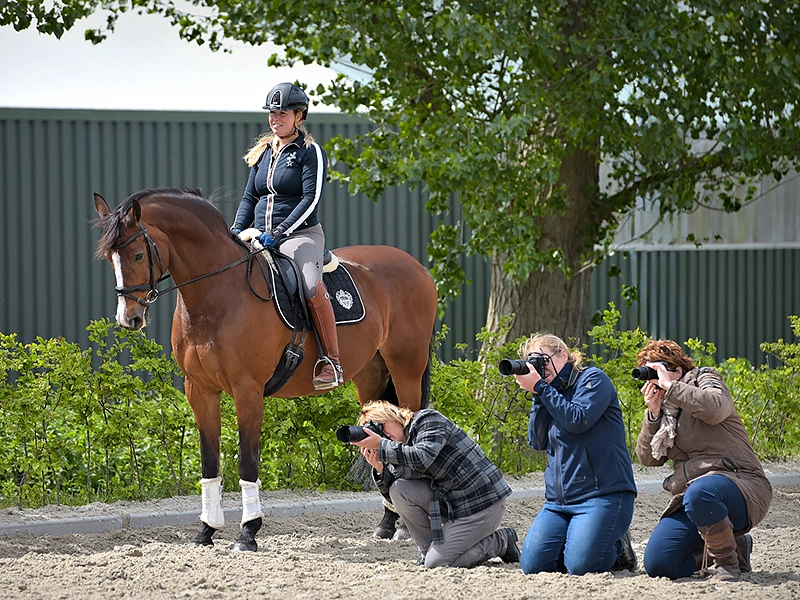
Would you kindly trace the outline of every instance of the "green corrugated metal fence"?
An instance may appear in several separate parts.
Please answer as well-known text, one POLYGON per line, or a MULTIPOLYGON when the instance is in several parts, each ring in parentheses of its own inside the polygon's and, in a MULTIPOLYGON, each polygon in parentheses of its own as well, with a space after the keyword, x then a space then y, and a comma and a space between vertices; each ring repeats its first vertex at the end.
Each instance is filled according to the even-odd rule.
MULTIPOLYGON (((213 198, 231 223, 248 175, 241 156, 266 126, 266 113, 200 113, 0 109, 0 333, 16 333, 21 341, 60 336, 83 344, 88 321, 114 315, 116 301, 112 271, 105 262, 92 259, 98 234, 88 223, 95 216, 91 193, 100 191, 112 207, 137 190, 149 187, 199 187, 213 198)), ((618 254, 608 260, 622 269, 621 277, 607 278, 607 264, 596 269, 592 279, 591 308, 601 311, 611 299, 624 311, 623 327, 640 325, 653 335, 683 341, 692 336, 717 343, 720 358, 739 354, 760 363, 759 342, 792 337, 786 316, 800 312, 800 250, 791 247, 742 250, 694 250, 638 252, 625 262, 618 254), (620 283, 639 286, 641 300, 633 309, 625 309, 618 290, 620 283)), ((357 244, 387 244, 403 248, 427 265, 426 244, 436 221, 425 212, 422 191, 404 186, 388 190, 378 205, 360 195, 352 196, 339 184, 329 184, 320 209, 330 247, 357 244)), ((474 336, 486 320, 490 272, 482 258, 474 257, 463 262, 474 285, 465 287, 464 295, 448 307, 445 321, 452 330, 440 354, 445 361, 453 357, 455 343, 475 344, 474 336)), ((338 133, 350 138, 368 129, 366 122, 335 114, 312 114, 307 127, 317 140, 323 143, 338 133)), ((163 297, 153 308, 148 334, 167 348, 175 296, 163 297)))
MULTIPOLYGON (((0 109, 0 285, 0 332, 17 334, 21 341, 60 336, 79 343, 86 340, 85 328, 91 319, 113 318, 116 304, 112 271, 107 263, 92 259, 99 232, 90 228, 89 221, 96 217, 91 193, 100 192, 113 208, 134 191, 150 187, 200 187, 232 222, 249 172, 241 156, 266 127, 266 113, 182 113, 15 109, 0 109)), ((320 210, 329 248, 355 244, 387 244, 402 248, 427 265, 426 244, 435 221, 425 212, 422 192, 407 187, 391 188, 377 205, 362 195, 351 196, 343 186, 333 183, 327 186, 320 210)), ((445 320, 452 330, 441 357, 449 359, 455 342, 474 342, 475 324, 485 322, 487 268, 481 258, 473 258, 465 265, 480 294, 469 294, 451 305, 445 320)), ((309 130, 322 144, 338 133, 351 138, 368 130, 366 122, 334 114, 316 114, 308 122, 309 130)), ((168 349, 175 298, 171 293, 153 306, 148 334, 168 349)))
POLYGON ((717 345, 717 360, 740 355, 759 365, 766 360, 758 345, 765 341, 797 341, 793 335, 787 316, 800 314, 800 248, 783 248, 701 249, 641 251, 633 253, 626 259, 620 253, 613 256, 593 274, 590 306, 600 311, 613 301, 622 314, 621 327, 625 329, 640 327, 653 337, 673 339, 681 343, 693 337, 717 345), (626 306, 619 291, 622 284, 638 286, 640 300, 631 307, 626 306), (607 277, 609 266, 618 266, 621 272, 618 277, 607 277))

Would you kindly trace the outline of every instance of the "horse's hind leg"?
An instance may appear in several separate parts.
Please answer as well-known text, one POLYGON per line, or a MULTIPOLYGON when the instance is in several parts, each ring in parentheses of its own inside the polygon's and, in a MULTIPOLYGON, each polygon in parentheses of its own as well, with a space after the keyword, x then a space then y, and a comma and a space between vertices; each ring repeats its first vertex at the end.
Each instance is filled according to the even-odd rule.
POLYGON ((402 347, 398 350, 391 347, 384 347, 379 350, 390 374, 399 406, 403 407, 415 412, 422 408, 423 394, 427 394, 427 390, 423 393, 423 385, 426 380, 426 373, 429 367, 430 353, 430 347, 426 339, 424 344, 417 340, 412 345, 402 347))
POLYGON ((369 402, 380 399, 386 387, 389 376, 389 371, 380 353, 376 352, 374 356, 366 366, 352 378, 356 388, 360 405, 362 406, 369 402))

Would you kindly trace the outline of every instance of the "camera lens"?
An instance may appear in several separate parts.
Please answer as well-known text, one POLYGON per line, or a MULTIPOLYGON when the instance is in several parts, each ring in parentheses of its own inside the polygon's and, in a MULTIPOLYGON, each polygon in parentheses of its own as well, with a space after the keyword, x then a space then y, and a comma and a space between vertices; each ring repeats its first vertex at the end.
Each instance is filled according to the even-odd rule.
POLYGON ((631 375, 636 380, 646 381, 654 379, 658 379, 658 374, 656 370, 651 367, 646 366, 642 366, 633 368, 631 375))
POLYGON ((336 436, 338 440, 344 443, 355 442, 360 441, 366 438, 367 435, 362 426, 353 426, 343 425, 337 429, 336 436))
POLYGON ((527 362, 523 360, 504 359, 499 362, 498 367, 501 375, 524 374, 529 374, 529 368, 527 362))

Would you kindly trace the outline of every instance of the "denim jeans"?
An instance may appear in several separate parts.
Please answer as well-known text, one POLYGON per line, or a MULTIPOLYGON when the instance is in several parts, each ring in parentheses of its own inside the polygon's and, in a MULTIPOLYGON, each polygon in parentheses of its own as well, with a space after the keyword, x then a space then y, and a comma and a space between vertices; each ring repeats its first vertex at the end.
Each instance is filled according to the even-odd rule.
POLYGON ((578 504, 562 505, 548 501, 536 517, 525 538, 521 552, 520 564, 525 574, 544 572, 564 572, 577 575, 593 572, 609 571, 623 549, 621 539, 629 528, 632 519, 635 495, 631 492, 622 492, 589 499, 578 504))
POLYGON ((706 475, 692 482, 685 492, 682 509, 661 519, 651 535, 645 550, 643 562, 645 570, 651 577, 666 577, 672 579, 691 576, 698 568, 693 552, 704 548, 704 542, 698 531, 698 527, 708 526, 723 520, 726 516, 730 518, 735 531, 745 531, 748 526, 747 506, 744 497, 734 482, 724 475, 706 475))

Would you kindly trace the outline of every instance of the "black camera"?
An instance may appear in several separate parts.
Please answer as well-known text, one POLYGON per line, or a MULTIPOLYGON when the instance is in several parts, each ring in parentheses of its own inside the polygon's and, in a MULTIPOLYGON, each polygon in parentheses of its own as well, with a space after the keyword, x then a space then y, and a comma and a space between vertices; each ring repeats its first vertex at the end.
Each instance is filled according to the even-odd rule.
POLYGON ((343 425, 337 429, 336 434, 337 439, 344 443, 356 442, 367 438, 368 434, 363 430, 367 429, 385 438, 387 437, 384 432, 384 423, 376 422, 370 420, 363 426, 353 426, 343 425))
MULTIPOLYGON (((631 374, 634 379, 642 381, 650 381, 648 380, 658 379, 658 372, 654 368, 647 366, 640 366, 632 369, 632 373, 631 374)), ((656 364, 661 364, 667 366, 665 362, 660 361, 656 364)), ((672 368, 667 370, 673 370, 672 368)))
POLYGON ((543 378, 546 365, 549 359, 541 354, 529 354, 526 360, 506 359, 501 360, 498 365, 499 372, 503 375, 514 375, 518 374, 522 375, 530 373, 528 363, 532 364, 536 372, 543 378))

